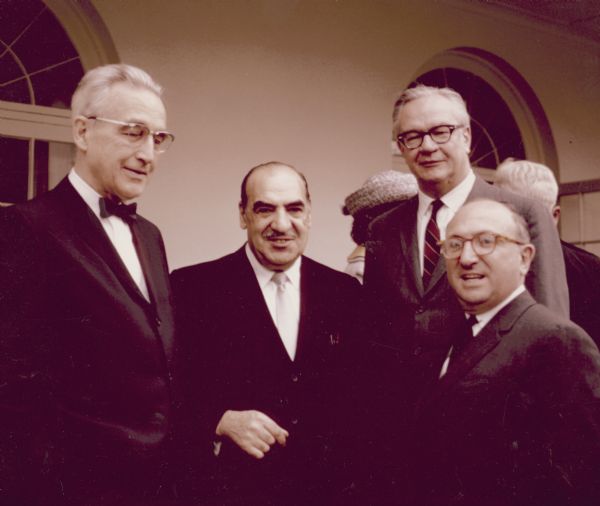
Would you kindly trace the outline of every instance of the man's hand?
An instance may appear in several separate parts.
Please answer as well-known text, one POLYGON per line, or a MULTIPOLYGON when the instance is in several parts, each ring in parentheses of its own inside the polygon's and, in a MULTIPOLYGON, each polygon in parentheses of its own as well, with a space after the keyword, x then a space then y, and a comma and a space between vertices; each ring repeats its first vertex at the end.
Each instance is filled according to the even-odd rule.
POLYGON ((250 455, 261 460, 264 456, 276 442, 284 447, 289 433, 270 418, 263 413, 255 410, 241 411, 235 411, 229 410, 224 413, 219 422, 215 431, 218 436, 227 436, 236 443, 239 447, 250 455))

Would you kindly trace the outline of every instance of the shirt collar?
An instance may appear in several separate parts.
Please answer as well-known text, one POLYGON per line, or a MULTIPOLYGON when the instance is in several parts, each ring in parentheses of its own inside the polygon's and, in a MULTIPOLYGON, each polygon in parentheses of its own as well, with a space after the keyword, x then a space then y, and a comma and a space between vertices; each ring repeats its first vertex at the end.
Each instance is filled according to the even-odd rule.
MULTIPOLYGON (((271 281, 274 271, 266 268, 260 263, 252 251, 248 243, 245 244, 245 252, 255 274, 261 289, 268 283, 271 281)), ((299 256, 288 269, 284 270, 290 282, 298 291, 300 287, 300 278, 301 256, 299 256)))
MULTIPOLYGON (((476 179, 472 169, 469 169, 467 176, 455 187, 440 198, 444 205, 448 207, 454 215, 466 201, 472 189, 476 179)), ((418 210, 418 216, 423 217, 429 208, 431 204, 435 199, 426 194, 419 189, 418 192, 418 199, 419 203, 418 210)))
POLYGON ((84 201, 90 208, 99 219, 100 217, 99 200, 101 197, 87 182, 78 175, 74 168, 71 169, 68 175, 68 179, 71 184, 84 201))
MULTIPOLYGON (((501 302, 497 305, 489 310, 482 313, 476 315, 478 322, 477 324, 473 325, 473 334, 477 335, 482 328, 502 309, 518 296, 526 290, 524 284, 521 284, 507 297, 501 302)), ((466 314, 467 319, 470 315, 466 314)))

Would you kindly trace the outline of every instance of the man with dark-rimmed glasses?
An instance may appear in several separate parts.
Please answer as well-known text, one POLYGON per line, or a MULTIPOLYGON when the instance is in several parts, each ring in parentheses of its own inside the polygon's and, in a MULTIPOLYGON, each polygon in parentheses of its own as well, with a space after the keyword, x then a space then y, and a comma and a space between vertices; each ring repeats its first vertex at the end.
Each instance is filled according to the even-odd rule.
POLYGON ((364 282, 369 305, 370 321, 374 322, 371 363, 375 364, 366 381, 375 416, 383 426, 373 433, 392 433, 392 444, 372 445, 385 449, 375 462, 381 462, 383 484, 395 483, 403 490, 401 477, 406 471, 404 464, 410 465, 410 459, 402 457, 409 450, 405 437, 414 407, 432 382, 437 381, 440 369, 463 318, 459 305, 446 280, 444 263, 440 259, 438 242, 445 238, 446 225, 465 202, 479 197, 511 203, 525 219, 538 252, 526 282, 534 297, 557 313, 568 316, 568 292, 558 236, 547 213, 536 203, 490 185, 474 174, 469 158, 471 139, 470 119, 464 100, 455 90, 418 85, 403 92, 397 101, 393 117, 393 135, 409 168, 419 181, 418 195, 380 217, 371 226, 367 249, 364 282))
POLYGON ((72 98, 72 131, 76 151, 74 164, 67 177, 48 193, 5 210, 0 219, 0 424, 0 504, 56 505, 74 504, 124 506, 164 504, 169 498, 166 471, 173 406, 172 386, 173 322, 167 263, 162 237, 155 225, 136 214, 134 200, 142 195, 161 155, 175 138, 166 129, 166 112, 159 85, 144 71, 123 63, 95 68, 84 76, 72 98))

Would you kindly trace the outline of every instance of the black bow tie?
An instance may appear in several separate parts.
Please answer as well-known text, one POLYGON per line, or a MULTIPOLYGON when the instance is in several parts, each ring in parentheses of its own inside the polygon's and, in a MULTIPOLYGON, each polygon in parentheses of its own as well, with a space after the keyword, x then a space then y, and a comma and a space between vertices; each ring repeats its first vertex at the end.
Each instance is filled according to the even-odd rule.
POLYGON ((126 205, 121 202, 105 198, 100 198, 99 203, 101 217, 106 218, 112 215, 119 217, 125 222, 130 223, 136 219, 136 214, 137 204, 134 203, 126 205))

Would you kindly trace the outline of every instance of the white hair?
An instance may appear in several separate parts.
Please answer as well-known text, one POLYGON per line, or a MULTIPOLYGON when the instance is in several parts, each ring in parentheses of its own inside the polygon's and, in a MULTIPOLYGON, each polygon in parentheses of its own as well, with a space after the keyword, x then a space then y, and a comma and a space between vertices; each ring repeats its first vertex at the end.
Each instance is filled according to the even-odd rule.
POLYGON ((98 106, 107 96, 112 85, 119 83, 127 83, 139 87, 145 88, 154 93, 160 97, 163 90, 161 86, 153 80, 151 76, 141 69, 130 65, 129 64, 111 64, 97 67, 87 72, 81 80, 72 98, 71 105, 72 117, 83 116, 88 116, 96 114, 95 110, 98 106))
POLYGON ((557 202, 559 190, 558 184, 552 171, 546 166, 542 164, 526 160, 517 160, 512 158, 508 158, 497 167, 494 185, 507 189, 513 192, 536 200, 541 203, 552 212, 557 202))

